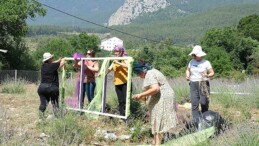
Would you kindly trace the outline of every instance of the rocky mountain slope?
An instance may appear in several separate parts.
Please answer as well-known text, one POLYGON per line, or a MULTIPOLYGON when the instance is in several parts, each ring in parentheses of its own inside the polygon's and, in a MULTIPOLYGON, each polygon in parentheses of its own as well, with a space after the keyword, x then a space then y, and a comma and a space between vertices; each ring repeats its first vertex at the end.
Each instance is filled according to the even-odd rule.
POLYGON ((170 5, 170 3, 165 0, 126 0, 124 4, 111 16, 108 22, 108 26, 117 25, 123 25, 128 24, 130 23, 132 19, 134 19, 143 13, 148 13, 157 11, 166 7, 170 5))
MULTIPOLYGON (((253 2, 259 2, 259 0, 209 0, 211 1, 205 0, 125 0, 124 4, 114 13, 112 15, 109 19, 108 24, 108 26, 117 25, 123 25, 132 23, 136 19, 140 17, 138 16, 143 16, 144 20, 150 19, 151 20, 162 20, 175 19, 196 13, 207 11, 215 8, 220 7, 231 4, 244 4, 253 2)), ((151 21, 146 21, 149 22, 151 21)))

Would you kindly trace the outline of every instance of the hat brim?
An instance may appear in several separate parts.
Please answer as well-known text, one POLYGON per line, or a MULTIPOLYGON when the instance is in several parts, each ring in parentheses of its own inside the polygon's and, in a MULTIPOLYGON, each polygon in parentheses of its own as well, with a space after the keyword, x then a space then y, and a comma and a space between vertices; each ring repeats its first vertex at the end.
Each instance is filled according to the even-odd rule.
POLYGON ((200 52, 195 55, 198 57, 202 57, 206 55, 206 53, 202 52, 200 52))
POLYGON ((195 55, 198 57, 202 57, 206 55, 206 53, 202 51, 201 52, 195 53, 196 52, 192 52, 188 55, 190 56, 194 54, 195 55))

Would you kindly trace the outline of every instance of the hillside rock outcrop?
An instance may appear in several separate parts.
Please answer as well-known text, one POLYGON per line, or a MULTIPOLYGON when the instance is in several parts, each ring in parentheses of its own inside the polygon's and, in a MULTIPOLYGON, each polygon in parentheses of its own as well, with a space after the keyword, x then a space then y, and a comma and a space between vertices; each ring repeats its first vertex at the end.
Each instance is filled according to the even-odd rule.
POLYGON ((108 22, 108 26, 117 25, 124 25, 128 24, 134 19, 140 15, 144 13, 149 13, 157 11, 161 9, 165 8, 171 4, 165 0, 125 0, 125 3, 110 17, 108 22))

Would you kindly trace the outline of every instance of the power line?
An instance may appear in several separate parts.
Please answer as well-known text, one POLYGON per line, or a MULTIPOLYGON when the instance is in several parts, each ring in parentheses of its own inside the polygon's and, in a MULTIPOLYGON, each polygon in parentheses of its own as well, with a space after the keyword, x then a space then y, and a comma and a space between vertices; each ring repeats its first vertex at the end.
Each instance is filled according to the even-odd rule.
POLYGON ((38 3, 46 7, 54 10, 64 14, 75 18, 88 23, 101 27, 107 29, 114 31, 130 36, 137 38, 139 38, 145 40, 151 41, 156 43, 160 43, 160 41, 155 40, 144 37, 139 36, 125 32, 121 31, 117 29, 115 29, 105 26, 96 23, 82 18, 68 13, 66 12, 53 7, 42 3, 34 0, 33 1, 38 3))

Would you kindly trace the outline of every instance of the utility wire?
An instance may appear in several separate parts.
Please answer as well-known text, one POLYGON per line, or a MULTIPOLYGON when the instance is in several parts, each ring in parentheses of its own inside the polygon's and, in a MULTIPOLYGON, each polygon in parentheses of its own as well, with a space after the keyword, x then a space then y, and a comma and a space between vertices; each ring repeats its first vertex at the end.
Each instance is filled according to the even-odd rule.
POLYGON ((125 32, 115 29, 105 26, 96 23, 82 18, 68 13, 66 12, 53 7, 42 3, 34 0, 32 0, 46 7, 54 10, 67 15, 83 21, 94 25, 108 29, 114 31, 127 35, 137 38, 138 38, 154 42, 159 43, 161 42, 159 41, 155 40, 144 37, 142 37, 132 34, 125 32))
MULTIPOLYGON (((132 34, 116 29, 112 28, 96 23, 82 18, 68 13, 66 12, 53 7, 37 1, 35 0, 33 0, 33 1, 42 5, 46 7, 59 12, 72 17, 88 23, 101 27, 107 29, 114 31, 130 36, 137 38, 142 39, 146 41, 150 41, 156 43, 161 43, 161 41, 156 40, 145 37, 143 37, 132 34)), ((184 46, 177 45, 170 43, 164 43, 162 44, 167 45, 179 47, 183 47, 184 46)))

